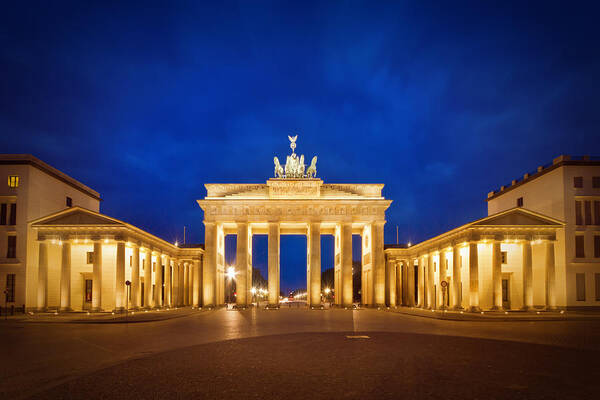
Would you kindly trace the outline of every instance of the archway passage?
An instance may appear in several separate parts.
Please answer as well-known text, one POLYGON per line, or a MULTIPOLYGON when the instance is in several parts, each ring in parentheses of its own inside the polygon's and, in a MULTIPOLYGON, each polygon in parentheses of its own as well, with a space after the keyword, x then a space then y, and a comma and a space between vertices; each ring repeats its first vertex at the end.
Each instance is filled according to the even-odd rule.
POLYGON ((335 305, 351 307, 353 303, 352 234, 362 237, 361 284, 362 304, 368 306, 383 306, 385 301, 385 267, 383 247, 383 227, 385 223, 385 211, 392 202, 381 197, 382 184, 324 184, 321 179, 270 179, 264 184, 206 184, 207 198, 197 201, 205 213, 205 252, 203 274, 203 306, 222 305, 224 301, 223 291, 225 264, 223 251, 225 235, 237 235, 236 252, 236 274, 237 290, 236 303, 240 306, 246 306, 251 302, 252 250, 252 236, 256 234, 268 234, 268 278, 269 305, 275 307, 279 305, 280 281, 280 235, 306 235, 306 256, 307 301, 310 306, 321 307, 321 235, 334 235, 335 305))

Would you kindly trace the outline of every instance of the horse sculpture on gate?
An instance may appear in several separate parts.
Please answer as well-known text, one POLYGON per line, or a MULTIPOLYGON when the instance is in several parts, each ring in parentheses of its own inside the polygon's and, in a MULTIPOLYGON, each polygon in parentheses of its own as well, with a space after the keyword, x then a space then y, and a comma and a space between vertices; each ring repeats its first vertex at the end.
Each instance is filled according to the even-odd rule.
POLYGON ((309 178, 314 178, 316 177, 317 169, 316 171, 317 156, 314 156, 308 169, 307 168, 306 177, 309 178))
POLYGON ((317 157, 314 156, 308 169, 304 163, 304 155, 298 156, 295 152, 297 135, 293 137, 289 136, 288 137, 290 141, 290 146, 292 150, 292 154, 287 156, 285 167, 281 165, 277 157, 274 157, 274 177, 282 179, 292 179, 315 178, 317 172, 316 167, 317 157))
POLYGON ((274 175, 278 178, 283 178, 284 176, 284 169, 281 165, 278 159, 278 157, 274 157, 275 169, 274 175))

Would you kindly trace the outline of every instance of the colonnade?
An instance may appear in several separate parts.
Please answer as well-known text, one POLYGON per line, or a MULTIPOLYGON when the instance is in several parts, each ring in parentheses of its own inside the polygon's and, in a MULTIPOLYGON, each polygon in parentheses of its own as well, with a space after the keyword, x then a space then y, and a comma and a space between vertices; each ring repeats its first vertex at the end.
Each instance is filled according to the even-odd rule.
MULTIPOLYGON (((325 224, 321 221, 311 221, 303 224, 304 228, 291 230, 286 225, 284 234, 305 234, 307 238, 307 300, 309 307, 321 307, 321 242, 320 238, 322 234, 333 234, 335 241, 335 278, 334 292, 336 305, 351 308, 353 301, 352 266, 352 244, 353 224, 349 222, 330 223, 325 224)), ((235 275, 236 283, 236 306, 245 308, 252 300, 250 293, 252 285, 252 236, 257 232, 268 235, 268 307, 279 307, 280 285, 280 237, 282 230, 282 223, 275 221, 264 223, 255 224, 261 227, 256 231, 253 224, 246 221, 227 222, 229 234, 237 234, 235 275)), ((372 222, 361 228, 354 227, 363 237, 363 251, 366 255, 362 273, 367 277, 363 283, 363 305, 383 305, 385 298, 385 258, 383 250, 383 222, 372 222)), ((224 239, 226 235, 223 222, 205 221, 205 252, 203 274, 203 302, 205 306, 219 305, 224 303, 222 276, 225 268, 224 261, 224 239)))
MULTIPOLYGON (((91 303, 89 309, 93 311, 124 311, 126 307, 134 310, 143 308, 147 309, 168 307, 197 306, 201 305, 201 265, 201 257, 182 259, 158 249, 152 249, 123 241, 93 240, 91 303), (104 271, 103 261, 107 261, 102 251, 109 246, 115 248, 114 274, 104 271), (126 274, 126 247, 130 248, 130 273, 126 274), (130 276, 130 294, 125 279, 126 275, 130 276), (109 292, 113 298, 107 299, 102 298, 103 293, 109 292), (104 285, 115 290, 102 290, 104 285)), ((51 245, 61 246, 60 260, 49 260, 48 254, 49 240, 39 240, 38 263, 37 310, 46 310, 54 307, 48 300, 48 278, 49 264, 60 263, 60 276, 58 310, 67 311, 73 310, 72 287, 72 254, 74 246, 90 246, 77 240, 52 240, 51 245)), ((113 260, 109 260, 111 273, 113 260)), ((81 293, 82 300, 85 293, 81 293)))
MULTIPOLYGON (((502 259, 501 244, 504 240, 486 239, 456 244, 442 248, 433 248, 426 250, 414 249, 414 255, 401 257, 388 256, 386 264, 386 305, 393 307, 399 305, 429 309, 443 309, 450 308, 454 310, 481 311, 480 302, 480 263, 491 267, 492 304, 490 310, 503 310, 502 281, 502 259), (478 248, 478 244, 491 244, 491 260, 483 260, 478 248), (466 248, 467 264, 464 264, 461 248, 466 248), (468 284, 468 292, 464 293, 463 284, 468 284), (415 271, 419 277, 415 283, 415 271), (451 277, 447 276, 447 271, 451 271, 451 277), (453 255, 448 259, 448 253, 453 255), (466 276, 462 275, 466 270, 466 276)), ((555 247, 553 239, 512 241, 520 244, 521 250, 522 310, 530 310, 534 307, 532 243, 543 245, 543 259, 545 294, 545 308, 556 309, 556 284, 555 247)))

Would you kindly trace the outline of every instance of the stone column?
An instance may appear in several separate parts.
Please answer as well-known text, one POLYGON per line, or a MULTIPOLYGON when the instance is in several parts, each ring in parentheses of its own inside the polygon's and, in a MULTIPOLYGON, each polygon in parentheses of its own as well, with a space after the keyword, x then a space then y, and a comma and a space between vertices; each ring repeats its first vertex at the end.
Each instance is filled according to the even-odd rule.
POLYGON ((552 310, 558 308, 556 307, 555 278, 555 263, 554 242, 549 239, 546 243, 545 251, 546 250, 545 260, 547 296, 546 305, 547 309, 552 310))
POLYGON ((38 276, 37 295, 37 307, 38 311, 45 311, 47 308, 48 277, 48 254, 47 243, 44 241, 40 241, 39 244, 38 276))
POLYGON ((134 245, 132 249, 132 263, 131 294, 131 307, 134 309, 138 309, 140 306, 140 287, 141 289, 140 280, 140 250, 138 245, 134 245))
POLYGON ((403 278, 403 271, 401 267, 401 264, 396 261, 395 260, 396 274, 396 278, 397 300, 397 304, 401 305, 405 305, 404 301, 403 278))
POLYGON ((309 304, 311 306, 321 306, 321 263, 320 240, 320 222, 311 222, 309 225, 309 233, 308 242, 310 258, 309 271, 310 292, 309 304))
POLYGON ((353 284, 352 261, 352 227, 351 223, 341 223, 341 236, 340 241, 341 249, 341 293, 335 293, 336 298, 341 295, 341 303, 343 307, 352 307, 353 303, 353 284))
POLYGON ((178 306, 182 307, 185 306, 185 264, 182 260, 178 264, 178 306))
POLYGON ((180 299, 179 290, 179 260, 174 259, 173 262, 172 288, 172 306, 174 307, 178 307, 179 305, 179 297, 180 299))
POLYGON ((195 259, 193 262, 193 284, 192 305, 195 307, 200 307, 200 297, 201 275, 201 264, 199 259, 195 259))
POLYGON ((71 243, 68 241, 64 241, 62 247, 61 267, 60 290, 60 311, 72 311, 71 304, 71 243))
POLYGON ((427 272, 428 270, 427 277, 427 309, 436 309, 435 298, 435 288, 434 284, 435 282, 434 267, 434 263, 432 255, 428 253, 427 258, 427 272))
POLYGON ((217 227, 216 223, 204 221, 205 227, 205 255, 203 260, 204 264, 203 271, 203 306, 214 306, 217 304, 216 293, 217 243, 217 227))
POLYGON ((279 307, 279 291, 280 269, 280 228, 279 223, 271 222, 268 229, 268 298, 268 306, 275 308, 279 307))
POLYGON ((154 303, 154 307, 158 308, 162 307, 163 303, 162 295, 163 287, 163 279, 162 268, 163 262, 161 253, 157 253, 156 259, 155 270, 155 282, 154 303))
POLYGON ((102 245, 100 241, 94 241, 93 268, 92 293, 92 311, 98 311, 102 310, 101 296, 102 286, 102 245))
POLYGON ((248 223, 237 223, 237 240, 236 263, 236 290, 237 294, 236 299, 236 303, 238 307, 245 307, 248 303, 247 283, 248 275, 248 223))
POLYGON ((446 254, 444 250, 440 248, 438 258, 439 270, 438 279, 439 277, 438 290, 438 302, 440 306, 440 309, 446 309, 446 301, 445 296, 449 296, 449 291, 447 286, 445 292, 442 286, 442 282, 446 281, 447 276, 446 263, 446 254))
POLYGON ((189 293, 189 264, 187 263, 183 263, 183 305, 186 306, 190 304, 189 293))
POLYGON ((403 278, 403 296, 404 294, 403 301, 405 306, 410 306, 409 297, 409 289, 408 282, 409 278, 408 267, 408 261, 404 261, 403 264, 403 272, 402 270, 403 278))
POLYGON ((460 252, 460 248, 458 245, 454 245, 453 248, 453 279, 452 283, 453 297, 452 295, 453 301, 452 308, 456 310, 462 310, 462 299, 461 284, 462 280, 461 273, 460 252))
POLYGON ((172 282, 171 263, 171 259, 169 255, 165 255, 165 295, 164 305, 168 307, 172 307, 172 282))
POLYGON ((531 242, 527 240, 523 242, 522 246, 523 256, 522 254, 523 262, 522 260, 523 268, 523 310, 530 310, 533 306, 533 299, 532 276, 532 253, 531 242))
POLYGON ((123 311, 125 308, 125 292, 126 288, 125 281, 125 243, 121 241, 117 242, 116 257, 115 285, 115 311, 123 311))
POLYGON ((478 289, 479 291, 478 278, 478 251, 477 242, 470 242, 469 245, 469 271, 470 293, 470 306, 469 311, 474 312, 480 311, 479 304, 479 296, 478 289))
POLYGON ((502 281, 501 258, 501 244, 499 240, 494 240, 492 246, 492 276, 493 298, 493 303, 492 310, 498 310, 502 309, 502 281))
POLYGON ((414 261, 411 259, 407 259, 407 286, 408 304, 411 308, 415 306, 414 279, 414 261))
POLYGON ((396 297, 396 268, 395 264, 392 260, 388 260, 386 265, 387 271, 387 280, 388 284, 386 285, 387 303, 388 307, 396 307, 397 302, 396 297))
POLYGON ((144 308, 148 309, 152 307, 152 253, 150 249, 147 249, 144 262, 144 308))
POLYGON ((417 259, 418 277, 418 298, 417 307, 424 308, 424 303, 425 277, 424 279, 425 270, 423 261, 423 257, 419 258, 421 259, 417 259))
POLYGON ((188 271, 187 269, 188 277, 188 305, 193 305, 193 267, 194 263, 192 260, 188 265, 188 271))
POLYGON ((375 222, 372 226, 372 237, 373 241, 372 243, 373 265, 372 267, 374 271, 374 302, 376 306, 380 307, 385 305, 385 266, 384 243, 384 222, 375 222))

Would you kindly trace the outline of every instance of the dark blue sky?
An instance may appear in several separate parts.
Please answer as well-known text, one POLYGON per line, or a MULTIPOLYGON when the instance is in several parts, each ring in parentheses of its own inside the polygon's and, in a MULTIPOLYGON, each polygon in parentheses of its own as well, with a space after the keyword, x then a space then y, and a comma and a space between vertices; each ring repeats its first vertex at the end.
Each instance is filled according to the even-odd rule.
MULTIPOLYGON (((288 133, 299 133, 298 151, 308 156, 319 155, 318 173, 327 182, 385 183, 384 195, 394 201, 387 215, 386 242, 395 242, 395 225, 399 225, 401 241, 420 241, 486 214, 485 194, 560 154, 599 154, 599 86, 600 57, 598 13, 591 2, 466 2, 292 2, 218 2, 211 4, 176 2, 127 4, 80 2, 13 2, 4 4, 0 18, 0 152, 31 153, 99 191, 104 199, 100 211, 134 224, 168 240, 181 239, 184 224, 190 241, 203 242, 203 215, 195 200, 205 195, 204 182, 263 182, 273 173, 272 157, 288 155, 288 133)), ((282 239, 282 287, 305 286, 305 238, 293 237, 282 239)), ((263 269, 266 263, 265 238, 257 240, 254 263, 263 269)), ((323 265, 332 265, 331 240, 324 237, 323 265)))

